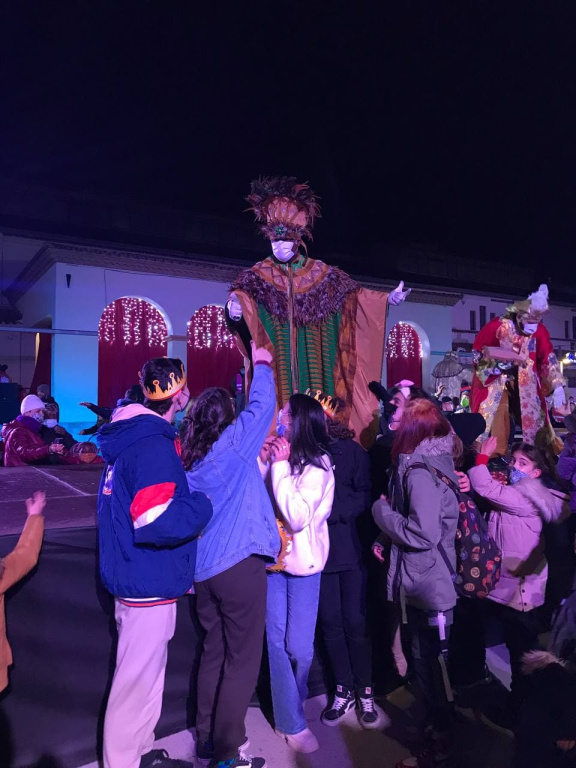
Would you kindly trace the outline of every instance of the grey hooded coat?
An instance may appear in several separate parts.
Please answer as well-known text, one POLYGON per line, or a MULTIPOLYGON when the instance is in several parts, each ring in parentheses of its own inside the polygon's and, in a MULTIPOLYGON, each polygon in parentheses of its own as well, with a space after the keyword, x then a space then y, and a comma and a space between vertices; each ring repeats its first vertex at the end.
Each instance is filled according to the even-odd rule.
POLYGON ((453 459, 453 434, 445 437, 428 439, 422 442, 413 454, 400 456, 398 469, 400 486, 407 491, 403 509, 395 510, 387 500, 381 499, 375 502, 372 509, 376 524, 392 540, 387 585, 387 600, 398 602, 400 598, 400 587, 404 593, 407 605, 427 611, 447 611, 455 606, 456 594, 450 571, 438 548, 440 543, 451 564, 456 569, 455 541, 459 512, 458 500, 454 492, 427 469, 417 468, 410 471, 404 481, 408 466, 426 461, 434 468, 438 469, 457 483, 453 459))

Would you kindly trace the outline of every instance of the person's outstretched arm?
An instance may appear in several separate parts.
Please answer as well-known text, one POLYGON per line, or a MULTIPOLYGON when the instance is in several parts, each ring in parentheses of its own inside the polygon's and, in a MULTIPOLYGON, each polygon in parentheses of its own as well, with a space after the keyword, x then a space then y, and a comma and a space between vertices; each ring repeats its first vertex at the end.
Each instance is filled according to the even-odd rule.
POLYGON ((36 492, 33 497, 26 501, 28 518, 16 547, 2 560, 3 573, 0 579, 0 594, 2 594, 28 574, 37 564, 42 543, 44 528, 44 517, 42 513, 45 506, 45 494, 41 492, 36 492))

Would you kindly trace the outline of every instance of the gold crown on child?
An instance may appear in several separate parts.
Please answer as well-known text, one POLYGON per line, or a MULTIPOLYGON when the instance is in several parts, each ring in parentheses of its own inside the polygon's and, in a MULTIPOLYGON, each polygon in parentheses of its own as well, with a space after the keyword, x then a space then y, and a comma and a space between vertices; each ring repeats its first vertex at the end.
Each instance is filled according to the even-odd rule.
POLYGON ((319 402, 325 412, 330 418, 335 419, 337 418, 337 414, 340 409, 339 401, 331 396, 324 393, 320 390, 313 390, 309 388, 305 392, 305 394, 311 397, 319 402))
POLYGON ((173 397, 183 390, 186 385, 186 375, 183 368, 179 377, 173 372, 170 373, 169 380, 165 388, 161 388, 159 380, 155 379, 152 383, 152 388, 147 388, 143 380, 141 371, 139 375, 140 384, 146 398, 151 401, 164 401, 173 397))

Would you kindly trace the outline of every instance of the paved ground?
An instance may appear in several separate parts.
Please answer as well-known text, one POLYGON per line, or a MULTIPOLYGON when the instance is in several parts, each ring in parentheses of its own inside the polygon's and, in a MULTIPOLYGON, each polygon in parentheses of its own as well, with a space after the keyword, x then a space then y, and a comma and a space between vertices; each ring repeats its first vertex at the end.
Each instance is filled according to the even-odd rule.
MULTIPOLYGON (((325 703, 325 696, 316 697, 307 702, 307 715, 310 726, 317 736, 321 747, 317 753, 308 756, 296 755, 277 737, 259 709, 250 708, 247 719, 247 732, 252 744, 249 752, 266 757, 268 768, 393 768, 398 760, 410 753, 417 744, 418 733, 415 725, 413 697, 404 689, 400 689, 381 702, 386 718, 381 731, 363 731, 354 714, 350 712, 344 723, 334 728, 326 728, 320 721, 320 715, 325 703)), ((0 468, 0 536, 20 532, 24 519, 24 501, 36 490, 44 490, 47 495, 46 526, 50 529, 92 526, 96 525, 96 498, 102 467, 79 466, 75 467, 0 468)), ((508 768, 511 764, 512 740, 475 721, 472 712, 467 712, 468 717, 461 717, 458 728, 458 757, 446 768, 508 768)), ((192 761, 194 753, 194 739, 190 732, 184 731, 161 740, 157 744, 158 748, 166 748, 172 757, 192 761)), ((509 685, 509 667, 505 652, 499 647, 489 651, 489 662, 492 670, 505 685, 509 685)), ((84 768, 98 768, 98 763, 94 763, 84 768)))
POLYGON ((8 535, 17 533, 21 530, 25 517, 24 501, 37 490, 44 490, 47 496, 46 516, 46 529, 92 526, 96 525, 96 498, 103 466, 80 465, 67 467, 52 467, 48 466, 15 468, 0 467, 0 485, 2 489, 0 496, 0 535, 8 535))
MULTIPOLYGON (((320 716, 326 701, 325 696, 319 696, 306 702, 306 712, 310 727, 319 739, 320 750, 312 755, 296 755, 277 737, 259 708, 250 708, 246 723, 251 746, 248 753, 266 758, 267 768, 393 768, 399 760, 410 754, 418 743, 418 734, 413 717, 416 713, 415 703, 411 694, 402 687, 381 702, 385 715, 385 722, 380 731, 366 731, 361 728, 354 713, 349 713, 342 724, 337 727, 328 728, 321 723, 320 716)), ((475 720, 472 711, 467 711, 459 719, 457 734, 457 755, 445 768, 510 768, 513 749, 512 739, 475 720)), ((167 749, 171 757, 194 762, 194 737, 188 730, 158 741, 155 747, 167 749)), ((500 675, 505 684, 509 679, 509 668, 504 647, 489 650, 489 664, 494 673, 500 675)), ((98 762, 82 768, 99 768, 98 762)))

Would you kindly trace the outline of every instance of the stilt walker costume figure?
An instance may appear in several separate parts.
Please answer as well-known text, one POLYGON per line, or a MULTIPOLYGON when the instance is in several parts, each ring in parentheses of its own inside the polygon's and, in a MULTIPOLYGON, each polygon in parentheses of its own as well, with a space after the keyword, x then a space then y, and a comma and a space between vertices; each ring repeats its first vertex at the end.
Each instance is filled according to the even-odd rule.
POLYGON ((314 220, 320 213, 319 202, 307 183, 300 183, 293 177, 260 178, 252 183, 248 201, 264 236, 271 241, 272 255, 241 273, 231 287, 231 295, 227 307, 232 330, 236 332, 240 350, 247 358, 249 338, 274 353, 278 408, 282 408, 292 394, 309 388, 332 392, 346 404, 342 417, 364 444, 370 443, 370 430, 377 404, 368 387, 369 380, 380 380, 383 361, 387 302, 399 305, 407 296, 402 283, 390 294, 362 288, 343 271, 308 256, 304 240, 311 239, 314 220))
POLYGON ((472 388, 472 411, 480 413, 486 420, 486 430, 481 440, 492 434, 498 438, 497 452, 503 456, 508 450, 510 435, 510 415, 522 427, 523 439, 530 444, 550 445, 558 452, 561 448, 550 423, 545 397, 554 393, 554 407, 559 409, 566 405, 565 382, 548 331, 541 321, 548 308, 548 287, 542 284, 536 293, 531 294, 527 300, 515 302, 501 318, 495 318, 481 329, 474 342, 475 372, 472 388))

